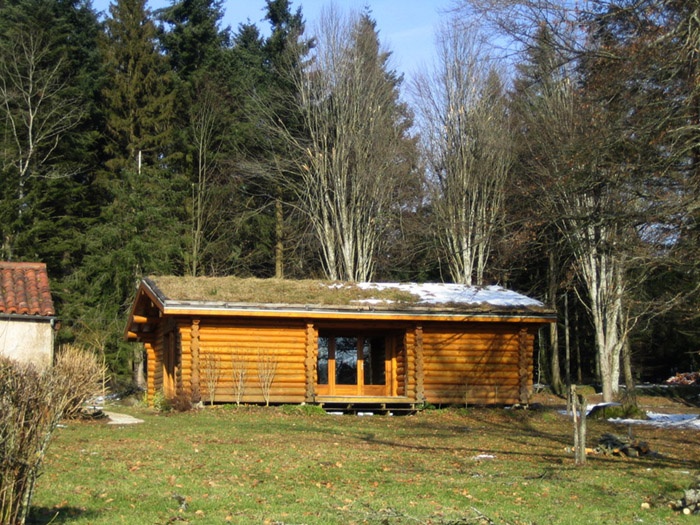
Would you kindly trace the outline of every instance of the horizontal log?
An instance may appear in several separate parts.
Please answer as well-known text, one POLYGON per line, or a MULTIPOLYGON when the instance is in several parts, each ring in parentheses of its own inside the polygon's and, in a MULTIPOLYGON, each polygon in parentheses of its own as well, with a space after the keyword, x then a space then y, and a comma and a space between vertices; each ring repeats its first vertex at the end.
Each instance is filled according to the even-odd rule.
POLYGON ((134 314, 133 316, 132 314, 132 322, 135 324, 143 324, 154 323, 160 320, 156 317, 150 317, 139 315, 134 314))
POLYGON ((461 330, 451 331, 448 329, 443 330, 424 331, 423 337, 424 341, 431 340, 469 339, 500 339, 504 340, 511 339, 519 339, 519 333, 511 331, 505 332, 489 330, 483 331, 469 331, 461 330))
POLYGON ((446 393, 451 393, 451 395, 455 395, 464 396, 465 394, 471 396, 477 395, 481 392, 489 392, 493 393, 498 392, 519 391, 519 386, 517 383, 505 384, 501 383, 497 384, 486 384, 450 385, 446 383, 439 384, 430 384, 424 385, 425 391, 441 392, 446 393))
POLYGON ((439 343, 426 343, 423 347, 425 353, 431 353, 452 352, 457 353, 467 351, 478 352, 498 352, 502 351, 516 353, 520 350, 519 344, 507 343, 479 342, 453 342, 441 344, 439 343))
POLYGON ((268 344, 288 343, 291 344, 305 344, 306 341, 305 334, 276 332, 267 331, 263 332, 258 333, 240 332, 234 332, 228 333, 222 332, 204 333, 200 335, 200 341, 212 344, 217 343, 238 344, 249 343, 268 344))
MULTIPOLYGON (((302 385, 306 383, 306 378, 302 375, 276 375, 273 379, 273 384, 293 384, 302 385)), ((259 384, 259 378, 256 372, 247 373, 245 377, 245 384, 259 384)), ((219 378, 219 384, 232 384, 235 380, 233 376, 223 376, 219 378)), ((202 382, 207 379, 202 378, 202 382)))
POLYGON ((439 378, 474 376, 479 377, 483 376, 514 377, 521 377, 515 366, 506 367, 500 364, 454 367, 438 367, 426 365, 423 369, 423 373, 426 380, 441 380, 439 378))
POLYGON ((450 322, 428 323, 423 323, 423 331, 424 337, 436 333, 492 333, 515 334, 519 333, 520 327, 510 323, 504 323, 492 322, 483 324, 476 322, 465 325, 463 322, 454 323, 450 322))
POLYGON ((284 328, 295 329, 301 327, 306 327, 305 321, 279 319, 275 320, 257 319, 244 319, 213 317, 209 317, 200 320, 200 327, 204 328, 215 327, 230 327, 251 329, 284 328))
MULTIPOLYGON (((296 404, 305 402, 306 400, 304 395, 279 395, 271 398, 270 402, 274 404, 284 403, 285 404, 296 404)), ((247 395, 242 398, 241 403, 246 404, 261 404, 265 402, 263 396, 261 395, 247 395)), ((237 399, 231 394, 226 395, 215 395, 215 402, 222 403, 235 404, 237 399)))
MULTIPOLYGON (((283 387, 271 388, 271 395, 280 396, 304 396, 306 390, 303 388, 283 387)), ((255 396, 262 395, 262 390, 258 387, 243 388, 243 396, 255 396)), ((217 388, 214 394, 218 395, 235 396, 235 389, 231 388, 217 388)), ((205 385, 202 389, 203 392, 208 392, 205 385)))
POLYGON ((492 360, 485 360, 481 361, 467 361, 451 363, 449 362, 436 362, 426 361, 424 364, 424 370, 427 376, 433 373, 445 374, 443 373, 482 373, 485 371, 502 371, 509 374, 512 373, 517 374, 519 369, 517 362, 507 362, 492 360))
POLYGON ((432 377, 424 381, 424 386, 435 388, 446 387, 461 388, 461 389, 474 387, 487 386, 515 386, 520 384, 519 378, 515 377, 498 377, 473 376, 464 378, 436 378, 432 377))
POLYGON ((473 354, 467 353, 460 355, 446 355, 434 354, 426 355, 423 360, 424 364, 436 363, 436 365, 452 366, 458 366, 466 364, 475 364, 480 365, 486 363, 494 363, 513 364, 517 367, 520 362, 519 356, 512 354, 506 354, 500 353, 487 353, 473 354))
POLYGON ((435 397, 450 398, 463 401, 465 398, 470 400, 481 399, 516 396, 519 393, 519 389, 513 387, 507 388, 502 388, 497 390, 489 387, 485 387, 480 389, 473 389, 468 392, 460 391, 454 391, 442 389, 425 388, 425 394, 435 397))
MULTIPOLYGON (((218 353, 213 353, 207 349, 200 353, 200 367, 208 359, 213 359, 213 361, 229 367, 234 363, 238 364, 242 363, 248 366, 255 366, 262 361, 262 357, 256 353, 247 354, 243 353, 237 354, 226 353, 222 354, 218 353)), ((298 365, 302 367, 305 356, 303 353, 291 354, 284 354, 268 353, 264 355, 265 359, 272 358, 279 366, 289 366, 298 365)))
MULTIPOLYGON (((302 386, 293 385, 287 386, 281 385, 283 386, 273 386, 270 392, 276 395, 304 395, 306 389, 302 386)), ((243 395, 256 395, 261 394, 262 391, 258 384, 249 386, 247 384, 243 391, 243 395)), ((215 393, 218 395, 234 395, 235 389, 229 386, 223 386, 215 388, 215 393)), ((208 392, 208 388, 206 384, 202 384, 201 387, 202 392, 208 392)))

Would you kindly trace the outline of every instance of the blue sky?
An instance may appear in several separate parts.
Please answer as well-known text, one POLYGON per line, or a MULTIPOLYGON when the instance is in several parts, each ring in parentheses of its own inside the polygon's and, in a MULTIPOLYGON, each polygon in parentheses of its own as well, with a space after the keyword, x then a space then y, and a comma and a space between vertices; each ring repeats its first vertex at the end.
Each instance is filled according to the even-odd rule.
MULTIPOLYGON (((399 71, 405 73, 407 79, 418 69, 431 62, 434 52, 434 39, 435 31, 440 19, 445 16, 444 12, 451 4, 451 0, 334 0, 335 5, 343 12, 362 11, 366 5, 370 8, 373 17, 376 21, 381 41, 393 54, 393 67, 399 71)), ((248 21, 255 23, 262 30, 267 30, 267 23, 261 21, 264 15, 265 0, 227 0, 224 5, 225 11, 224 26, 229 25, 235 31, 240 23, 248 21)), ((293 11, 300 6, 309 28, 314 26, 323 7, 329 4, 331 0, 292 0, 293 11)), ((109 0, 92 0, 95 10, 107 12, 109 0)), ((153 9, 169 4, 170 0, 149 0, 149 6, 153 9)))

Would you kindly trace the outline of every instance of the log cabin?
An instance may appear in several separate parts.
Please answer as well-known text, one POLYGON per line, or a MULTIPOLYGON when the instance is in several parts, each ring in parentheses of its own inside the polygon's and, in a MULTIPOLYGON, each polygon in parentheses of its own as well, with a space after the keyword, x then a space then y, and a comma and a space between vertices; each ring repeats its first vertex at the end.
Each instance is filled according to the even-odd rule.
POLYGON ((345 283, 293 280, 161 276, 145 278, 139 284, 126 329, 126 339, 144 344, 148 402, 160 393, 166 398, 184 396, 193 402, 298 404, 311 403, 330 409, 376 408, 389 410, 414 409, 425 404, 527 404, 532 391, 534 338, 540 327, 555 320, 555 313, 538 301, 498 286, 474 287, 453 284, 345 283))

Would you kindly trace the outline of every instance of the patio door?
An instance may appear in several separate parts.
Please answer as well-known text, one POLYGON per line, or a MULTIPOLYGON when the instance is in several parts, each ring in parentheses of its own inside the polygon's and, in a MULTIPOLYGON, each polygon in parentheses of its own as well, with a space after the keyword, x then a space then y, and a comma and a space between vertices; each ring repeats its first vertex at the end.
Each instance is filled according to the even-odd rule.
POLYGON ((355 396, 391 396, 393 345, 390 338, 384 336, 360 335, 321 335, 318 340, 317 385, 318 395, 355 396))

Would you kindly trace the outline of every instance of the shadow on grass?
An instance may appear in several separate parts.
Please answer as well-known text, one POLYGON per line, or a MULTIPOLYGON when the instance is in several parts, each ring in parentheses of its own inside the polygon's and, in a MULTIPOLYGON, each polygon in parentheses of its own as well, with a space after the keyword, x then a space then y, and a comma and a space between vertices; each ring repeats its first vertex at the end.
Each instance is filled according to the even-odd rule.
POLYGON ((72 522, 77 518, 97 518, 99 513, 91 510, 87 510, 83 508, 69 506, 57 508, 53 507, 49 508, 32 506, 29 513, 26 523, 28 525, 33 525, 64 524, 72 522))
MULTIPOLYGON (((458 424, 425 420, 414 425, 413 440, 394 440, 368 432, 356 432, 354 438, 369 444, 380 445, 400 449, 433 452, 454 451, 463 454, 495 453, 502 458, 529 460, 536 457, 552 466, 560 465, 573 459, 573 453, 566 450, 573 448, 573 424, 565 416, 549 411, 494 412, 500 409, 476 409, 464 417, 464 424, 458 424), (464 445, 444 444, 461 435, 465 437, 464 445), (478 435, 483 439, 473 440, 478 435)), ((624 458, 617 456, 589 455, 590 462, 603 468, 635 469, 643 466, 664 469, 700 470, 700 460, 687 454, 676 457, 661 453, 635 458, 624 458)), ((654 451, 654 445, 664 446, 679 454, 697 445, 700 440, 672 429, 634 428, 641 441, 648 441, 654 451)), ((605 421, 590 421, 587 439, 588 447, 595 448, 600 436, 607 432, 625 436, 629 430, 605 421)))

